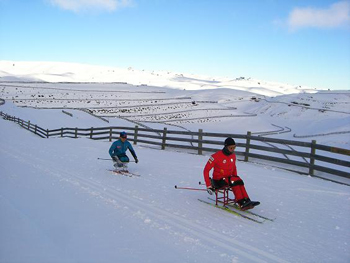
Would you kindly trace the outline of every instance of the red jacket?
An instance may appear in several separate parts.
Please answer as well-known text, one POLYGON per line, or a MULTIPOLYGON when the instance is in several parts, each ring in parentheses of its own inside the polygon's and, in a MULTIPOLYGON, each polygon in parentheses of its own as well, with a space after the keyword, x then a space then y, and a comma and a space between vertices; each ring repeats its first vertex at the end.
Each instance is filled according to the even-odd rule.
POLYGON ((224 154, 222 150, 220 150, 211 156, 206 165, 203 172, 205 181, 207 187, 211 185, 211 182, 209 177, 209 173, 212 168, 214 168, 213 174, 212 178, 215 180, 219 180, 223 178, 227 178, 226 179, 230 176, 237 176, 236 160, 236 156, 234 153, 228 156, 224 154))

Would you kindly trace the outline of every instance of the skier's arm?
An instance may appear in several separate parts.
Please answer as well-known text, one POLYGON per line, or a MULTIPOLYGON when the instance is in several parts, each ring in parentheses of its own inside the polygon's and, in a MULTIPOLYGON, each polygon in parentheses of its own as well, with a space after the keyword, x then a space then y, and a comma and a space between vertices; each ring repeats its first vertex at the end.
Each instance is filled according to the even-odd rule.
POLYGON ((237 174, 237 170, 236 165, 234 165, 233 174, 231 175, 235 176, 239 176, 237 174))
POLYGON ((235 161, 233 165, 234 166, 233 169, 232 175, 235 176, 237 176, 237 171, 236 162, 236 158, 235 161))
POLYGON ((206 165, 203 172, 204 177, 205 181, 207 187, 210 187, 211 185, 211 183, 209 175, 210 170, 214 167, 214 158, 211 156, 206 165))
POLYGON ((135 160, 135 161, 138 160, 137 156, 131 144, 129 142, 128 146, 128 150, 129 148, 130 152, 135 160))
POLYGON ((110 156, 113 157, 113 153, 116 147, 115 143, 113 143, 110 148, 109 151, 110 156))
POLYGON ((137 159, 138 161, 138 159, 134 150, 130 150, 130 151, 132 155, 136 162, 137 159))

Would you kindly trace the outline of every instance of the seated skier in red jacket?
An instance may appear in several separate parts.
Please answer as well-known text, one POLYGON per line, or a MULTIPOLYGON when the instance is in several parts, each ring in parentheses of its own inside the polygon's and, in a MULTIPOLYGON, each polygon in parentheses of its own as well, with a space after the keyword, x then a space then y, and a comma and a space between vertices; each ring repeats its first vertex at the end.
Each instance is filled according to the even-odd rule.
POLYGON ((242 210, 253 208, 255 206, 260 204, 260 202, 251 201, 247 193, 245 188, 244 183, 241 178, 237 175, 236 162, 236 156, 234 152, 236 145, 234 140, 230 137, 225 140, 225 147, 221 150, 212 155, 208 161, 204 169, 204 177, 207 188, 208 193, 211 194, 217 189, 221 188, 225 186, 230 186, 235 196, 235 200, 242 210), (212 181, 209 176, 209 173, 212 168, 214 168, 212 177, 212 181))

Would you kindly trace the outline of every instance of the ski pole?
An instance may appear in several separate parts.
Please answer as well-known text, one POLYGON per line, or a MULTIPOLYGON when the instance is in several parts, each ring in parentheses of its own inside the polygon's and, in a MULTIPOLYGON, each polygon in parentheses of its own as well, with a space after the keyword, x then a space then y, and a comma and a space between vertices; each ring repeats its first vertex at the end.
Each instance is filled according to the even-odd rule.
MULTIPOLYGON (((110 159, 102 158, 96 158, 99 160, 105 160, 112 161, 111 157, 110 159)), ((134 161, 128 161, 131 162, 136 162, 134 161)))
POLYGON ((191 190, 204 191, 208 191, 206 189, 202 189, 187 187, 179 187, 176 185, 175 184, 175 189, 191 190))

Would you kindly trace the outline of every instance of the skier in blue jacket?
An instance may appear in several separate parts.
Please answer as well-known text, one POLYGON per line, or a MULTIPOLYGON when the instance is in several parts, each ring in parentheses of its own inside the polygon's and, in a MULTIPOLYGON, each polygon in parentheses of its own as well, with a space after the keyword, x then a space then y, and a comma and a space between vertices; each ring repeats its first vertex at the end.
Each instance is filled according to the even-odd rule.
POLYGON ((126 152, 129 149, 130 152, 134 158, 136 163, 138 163, 138 159, 134 150, 130 142, 128 141, 127 140, 127 136, 126 132, 121 132, 120 135, 120 139, 114 142, 111 146, 109 150, 109 153, 114 162, 114 166, 117 170, 119 168, 122 170, 126 170, 127 172, 127 164, 129 161, 128 155, 127 157, 126 152))

